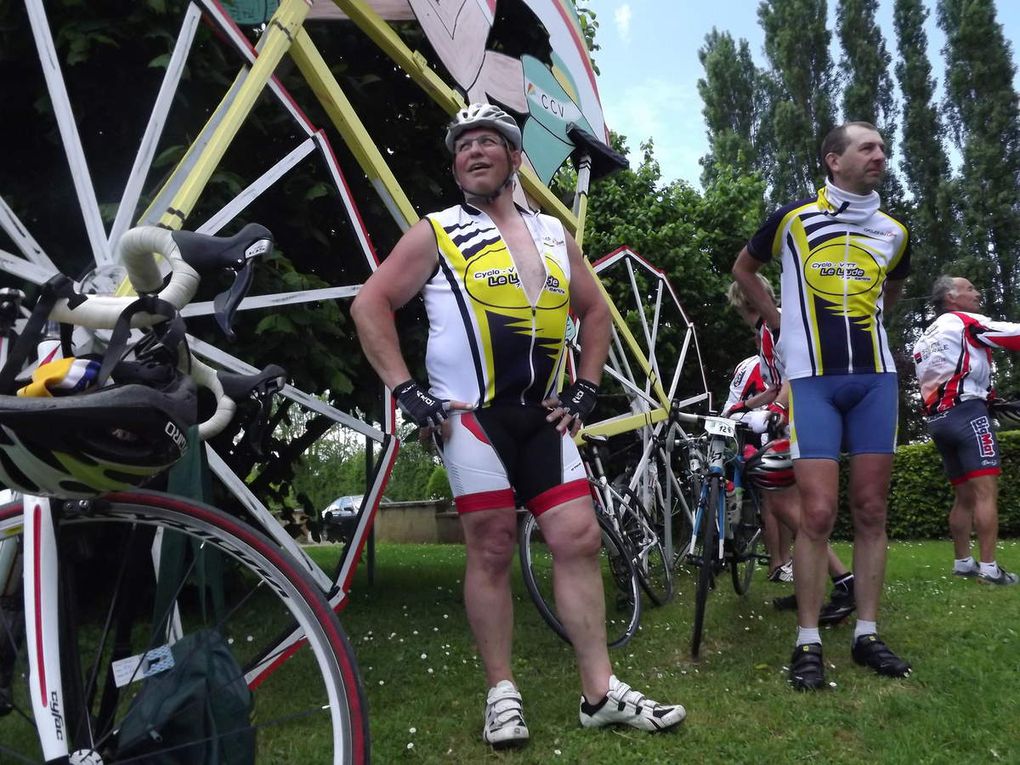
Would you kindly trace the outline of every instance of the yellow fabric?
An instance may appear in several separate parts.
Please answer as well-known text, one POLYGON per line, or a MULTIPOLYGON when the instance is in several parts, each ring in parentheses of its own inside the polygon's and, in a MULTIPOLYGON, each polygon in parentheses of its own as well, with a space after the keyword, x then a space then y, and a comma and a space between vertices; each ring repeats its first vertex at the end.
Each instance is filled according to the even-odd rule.
POLYGON ((58 359, 38 367, 32 374, 32 382, 17 391, 17 395, 21 397, 52 397, 51 388, 55 388, 67 375, 76 360, 74 357, 58 359))

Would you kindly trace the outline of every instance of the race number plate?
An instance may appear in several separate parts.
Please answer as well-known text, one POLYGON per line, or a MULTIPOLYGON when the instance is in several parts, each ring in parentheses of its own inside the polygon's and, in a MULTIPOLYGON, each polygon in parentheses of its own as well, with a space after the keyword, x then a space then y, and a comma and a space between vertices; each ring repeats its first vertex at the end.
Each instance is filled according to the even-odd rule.
POLYGON ((707 432, 712 435, 733 438, 736 433, 736 425, 734 421, 726 418, 710 417, 705 417, 705 427, 707 432))

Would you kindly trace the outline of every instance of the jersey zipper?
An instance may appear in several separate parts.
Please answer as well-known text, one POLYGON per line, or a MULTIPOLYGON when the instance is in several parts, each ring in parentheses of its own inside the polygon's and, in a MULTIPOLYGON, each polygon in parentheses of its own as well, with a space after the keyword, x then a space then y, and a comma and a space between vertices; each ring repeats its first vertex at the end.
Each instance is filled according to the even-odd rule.
POLYGON ((529 348, 529 383, 522 391, 520 399, 520 404, 525 405, 526 395, 535 384, 536 374, 534 364, 534 352, 536 343, 537 325, 536 317, 537 315, 537 309, 533 304, 531 307, 531 336, 529 348))
MULTIPOLYGON (((525 286, 521 270, 514 254, 508 243, 504 238, 504 243, 517 272, 519 285, 529 305, 531 314, 531 328, 528 358, 529 372, 529 382, 522 390, 520 396, 520 405, 526 405, 526 395, 534 385, 536 378, 534 362, 534 353, 536 344, 537 328, 537 306, 548 279, 548 269, 541 251, 535 242, 535 247, 543 272, 543 280, 536 301, 533 302, 525 286)), ((534 243, 535 235, 527 219, 522 218, 534 243)))
POLYGON ((853 350, 850 331, 850 321, 848 305, 848 292, 847 288, 848 284, 847 274, 848 264, 848 257, 850 246, 850 233, 848 229, 846 233, 843 261, 843 309, 845 330, 848 355, 848 373, 853 373, 853 350))

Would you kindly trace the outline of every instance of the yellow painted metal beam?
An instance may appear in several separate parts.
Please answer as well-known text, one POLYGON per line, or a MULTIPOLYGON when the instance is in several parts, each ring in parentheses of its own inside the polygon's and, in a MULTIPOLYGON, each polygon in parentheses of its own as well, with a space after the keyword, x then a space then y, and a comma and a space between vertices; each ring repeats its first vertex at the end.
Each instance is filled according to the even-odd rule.
POLYGON ((464 107, 464 101, 458 92, 446 84, 429 66, 424 56, 410 49, 384 19, 380 17, 368 3, 361 0, 334 0, 335 4, 406 72, 425 91, 450 114, 464 107))
POLYGON ((310 7, 307 0, 283 0, 270 21, 260 43, 259 55, 244 82, 193 168, 170 204, 170 209, 160 218, 160 223, 171 228, 178 229, 189 215, 206 185, 275 69, 301 27, 310 7))
POLYGON ((370 180, 376 180, 384 186, 408 226, 417 222, 418 216, 376 145, 317 48, 304 29, 296 35, 290 54, 336 128, 370 180))
POLYGON ((661 422, 667 419, 669 415, 669 409, 657 408, 643 413, 623 415, 585 426, 573 439, 579 445, 583 443, 583 435, 596 436, 605 436, 609 437, 626 433, 661 422))

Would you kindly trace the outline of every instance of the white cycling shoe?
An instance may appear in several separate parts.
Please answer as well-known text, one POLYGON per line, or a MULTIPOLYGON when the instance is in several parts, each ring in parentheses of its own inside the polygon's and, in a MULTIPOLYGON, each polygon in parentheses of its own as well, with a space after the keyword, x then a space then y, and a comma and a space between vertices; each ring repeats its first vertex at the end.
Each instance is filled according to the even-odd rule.
POLYGON ((589 705, 582 695, 579 714, 581 726, 590 728, 612 725, 625 725, 649 732, 656 732, 668 730, 678 725, 685 719, 686 711, 682 705, 664 705, 651 700, 618 680, 615 675, 610 677, 608 695, 597 705, 589 705))
POLYGON ((522 746, 529 741, 529 732, 523 717, 522 698, 515 686, 509 680, 503 680, 488 691, 483 732, 483 740, 494 748, 499 749, 522 746))

